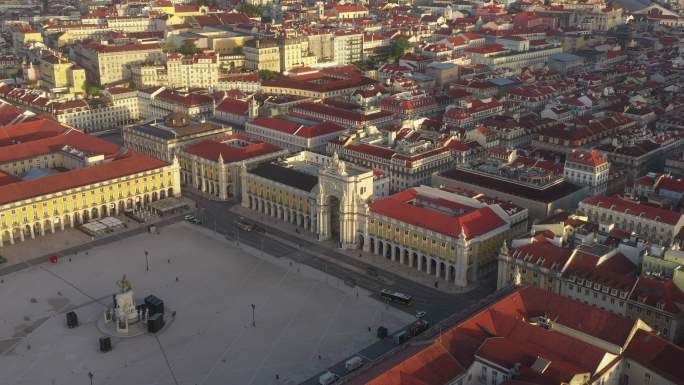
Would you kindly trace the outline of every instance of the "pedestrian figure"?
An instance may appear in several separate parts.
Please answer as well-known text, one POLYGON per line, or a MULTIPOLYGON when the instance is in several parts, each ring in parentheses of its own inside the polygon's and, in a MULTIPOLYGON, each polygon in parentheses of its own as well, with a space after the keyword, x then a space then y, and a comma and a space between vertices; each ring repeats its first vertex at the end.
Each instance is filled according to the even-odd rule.
POLYGON ((173 311, 172 314, 172 318, 175 319, 176 313, 176 311, 173 311))
POLYGON ((276 380, 279 380, 279 374, 276 374, 275 376, 276 380))
POLYGON ((318 355, 318 359, 321 360, 322 359, 321 355, 318 355))
POLYGON ((70 256, 69 261, 70 263, 72 260, 70 256))
POLYGON ((368 331, 371 332, 371 327, 368 327, 368 331))
POLYGON ((179 278, 177 277, 175 279, 177 283, 179 280, 179 278))
POLYGON ((168 261, 168 264, 170 264, 170 259, 166 260, 168 261))

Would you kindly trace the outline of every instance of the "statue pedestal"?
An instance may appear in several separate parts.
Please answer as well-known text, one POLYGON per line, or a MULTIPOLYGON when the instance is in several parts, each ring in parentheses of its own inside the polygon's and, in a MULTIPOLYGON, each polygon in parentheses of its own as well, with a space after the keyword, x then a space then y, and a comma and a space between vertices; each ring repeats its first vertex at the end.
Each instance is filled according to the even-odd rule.
POLYGON ((136 309, 135 302, 133 295, 134 294, 132 290, 128 290, 128 291, 121 293, 115 295, 116 308, 117 320, 125 320, 129 323, 133 323, 138 321, 138 313, 136 309))

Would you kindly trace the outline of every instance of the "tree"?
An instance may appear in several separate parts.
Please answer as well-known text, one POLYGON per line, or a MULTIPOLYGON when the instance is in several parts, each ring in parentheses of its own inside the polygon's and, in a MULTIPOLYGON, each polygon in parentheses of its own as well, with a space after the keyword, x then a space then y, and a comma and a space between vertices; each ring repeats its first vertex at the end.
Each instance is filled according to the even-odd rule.
POLYGON ((201 51, 202 50, 198 49, 195 45, 195 42, 191 40, 184 40, 180 48, 179 47, 178 52, 184 55, 192 55, 201 51))
POLYGON ((403 39, 399 39, 397 40, 393 40, 390 46, 388 58, 388 61, 392 62, 396 62, 396 60, 403 56, 405 52, 410 46, 409 40, 403 39))
POLYGON ((100 94, 102 92, 103 88, 99 87, 101 86, 87 84, 86 87, 86 94, 90 95, 91 96, 96 96, 100 94))
POLYGON ((261 70, 258 72, 260 80, 269 80, 274 78, 275 77, 280 76, 280 73, 278 72, 273 71, 269 70, 261 70))
POLYGON ((174 43, 170 41, 166 41, 162 46, 162 50, 167 53, 173 53, 177 51, 176 47, 174 43))
POLYGON ((256 6, 251 4, 245 3, 236 9, 240 12, 245 14, 249 17, 258 17, 262 16, 263 12, 263 8, 260 6, 256 6))

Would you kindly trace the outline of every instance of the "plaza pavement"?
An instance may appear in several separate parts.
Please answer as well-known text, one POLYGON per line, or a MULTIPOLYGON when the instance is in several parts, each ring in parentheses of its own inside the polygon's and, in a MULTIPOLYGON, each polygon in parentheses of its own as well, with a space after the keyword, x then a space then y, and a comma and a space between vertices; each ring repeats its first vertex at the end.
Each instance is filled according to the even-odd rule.
POLYGON ((160 235, 144 233, 125 239, 62 258, 58 264, 40 264, 0 277, 0 302, 4 305, 0 320, 0 384, 88 384, 87 372, 93 372, 95 384, 237 384, 246 385, 299 383, 376 341, 368 329, 383 325, 394 331, 410 322, 412 316, 374 300, 364 289, 347 287, 341 280, 288 259, 264 255, 249 248, 239 249, 208 229, 184 223, 162 227, 160 235), (153 293, 163 299, 168 309, 178 311, 175 320, 159 334, 113 340, 113 352, 99 353, 97 339, 102 335, 95 326, 115 292, 115 283, 125 273, 132 283, 137 300, 153 293), (82 325, 74 329, 66 329, 64 313, 74 309, 82 325), (150 271, 145 271, 145 250, 150 254, 150 271), (255 304, 256 327, 252 327, 251 304, 255 304))

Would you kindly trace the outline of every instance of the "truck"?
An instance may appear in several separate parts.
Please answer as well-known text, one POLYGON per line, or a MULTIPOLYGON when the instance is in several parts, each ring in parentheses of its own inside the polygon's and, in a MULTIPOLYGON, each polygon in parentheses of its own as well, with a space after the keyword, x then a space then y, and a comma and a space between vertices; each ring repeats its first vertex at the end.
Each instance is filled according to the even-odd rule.
POLYGON ((354 356, 345 362, 345 368, 348 373, 357 369, 363 365, 363 359, 359 356, 354 356))
POLYGON ((322 385, 329 385, 333 383, 339 379, 339 376, 329 371, 328 371, 324 373, 319 377, 319 384, 322 385))
POLYGON ((420 319, 413 323, 409 329, 409 336, 411 337, 415 337, 429 328, 429 322, 423 319, 420 319))
POLYGON ((406 331, 402 331, 393 335, 393 340, 395 344, 395 345, 399 345, 406 341, 409 337, 409 336, 406 331))

